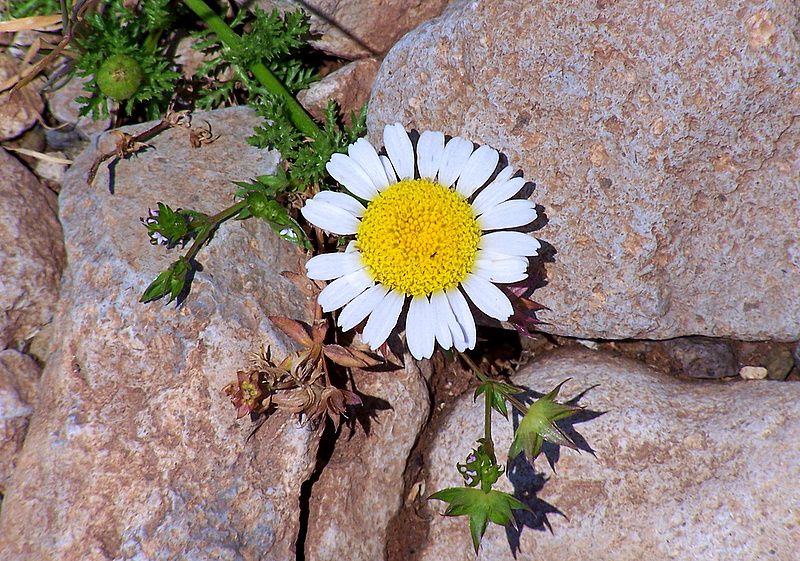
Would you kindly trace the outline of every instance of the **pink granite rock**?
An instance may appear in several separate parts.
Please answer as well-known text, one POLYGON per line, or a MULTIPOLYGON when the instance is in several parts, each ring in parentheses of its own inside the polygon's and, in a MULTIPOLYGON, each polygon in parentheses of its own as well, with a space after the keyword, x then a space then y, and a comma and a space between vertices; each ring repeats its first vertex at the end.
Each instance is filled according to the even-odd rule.
MULTIPOLYGON (((382 372, 354 371, 355 386, 364 397, 365 406, 354 424, 356 429, 351 434, 346 427, 337 441, 333 454, 311 491, 309 526, 304 557, 310 561, 380 561, 383 557, 390 521, 403 504, 404 474, 411 450, 430 413, 430 401, 427 386, 421 370, 408 355, 405 369, 382 372)), ((430 365, 425 361, 423 368, 430 365)))
MULTIPOLYGON (((595 455, 550 447, 556 471, 552 472, 544 455, 535 461, 535 469, 523 461, 513 462, 509 477, 500 479, 498 489, 513 493, 534 510, 519 515, 520 532, 490 525, 476 559, 466 519, 443 517, 444 503, 433 500, 428 540, 418 559, 422 561, 510 561, 516 559, 639 561, 645 559, 693 559, 711 561, 771 559, 786 561, 795 560, 800 536, 798 519, 800 458, 800 410, 800 383, 752 381, 723 384, 679 381, 650 370, 642 364, 589 351, 558 352, 523 368, 512 380, 543 394, 568 377, 560 395, 566 401, 586 392, 578 402, 589 409, 577 421, 562 424, 575 438, 595 451, 595 455)), ((463 396, 439 433, 427 460, 428 492, 464 484, 454 464, 464 459, 483 432, 483 400, 473 403, 472 394, 463 396)), ((511 424, 497 416, 492 427, 500 461, 504 461, 512 436, 511 424)))
POLYGON ((234 409, 222 391, 256 346, 268 343, 277 354, 285 351, 289 341, 266 320, 270 313, 308 319, 309 302, 280 272, 299 269, 305 255, 273 234, 267 225, 254 220, 223 225, 199 258, 205 268, 196 275, 193 291, 182 306, 138 303, 139 296, 156 273, 175 258, 162 247, 151 246, 139 220, 156 201, 210 212, 231 204, 235 181, 275 172, 278 154, 250 147, 245 141, 256 119, 250 110, 234 108, 197 116, 210 122, 218 141, 192 149, 186 129, 173 129, 150 141, 152 149, 113 165, 114 196, 109 193, 109 168, 102 166, 94 185, 86 185, 86 173, 99 152, 89 148, 69 171, 60 197, 68 260, 60 308, 54 323, 54 336, 29 431, 0 513, 0 556, 3 560, 56 559, 63 561, 130 559, 248 559, 293 560, 300 519, 299 488, 314 469, 319 432, 299 426, 295 417, 274 416, 247 442, 252 426, 247 419, 236 421, 234 409))
POLYGON ((55 194, 42 185, 28 169, 9 153, 0 148, 0 349, 20 344, 32 336, 52 319, 58 297, 61 274, 65 263, 64 246, 61 227, 57 215, 57 203, 55 194))
POLYGON ((374 80, 379 68, 379 62, 374 58, 364 58, 350 63, 331 73, 298 94, 298 101, 313 115, 319 119, 324 119, 324 111, 329 100, 333 100, 337 102, 344 116, 349 119, 351 111, 357 115, 368 100, 374 80))
POLYGON ((447 0, 415 0, 411 2, 403 0, 258 0, 254 3, 267 11, 276 7, 282 10, 294 10, 301 8, 311 16, 312 33, 320 35, 311 42, 315 47, 334 56, 350 60, 384 54, 404 34, 423 22, 438 15, 447 4, 447 0))
POLYGON ((22 447, 36 395, 36 388, 42 369, 28 356, 12 349, 0 351, 0 494, 5 494, 7 483, 16 465, 18 452, 22 447))
POLYGON ((800 38, 800 8, 795 1, 772 0, 759 4, 738 0, 723 6, 707 0, 678 0, 667 5, 650 0, 506 2, 463 0, 452 3, 442 16, 406 35, 385 58, 371 97, 369 125, 375 136, 384 124, 399 121, 409 127, 439 130, 497 147, 539 184, 533 197, 544 206, 549 222, 537 235, 556 247, 555 263, 548 267, 550 284, 536 294, 553 311, 539 314, 556 334, 602 338, 665 338, 694 334, 745 339, 800 340, 800 38))

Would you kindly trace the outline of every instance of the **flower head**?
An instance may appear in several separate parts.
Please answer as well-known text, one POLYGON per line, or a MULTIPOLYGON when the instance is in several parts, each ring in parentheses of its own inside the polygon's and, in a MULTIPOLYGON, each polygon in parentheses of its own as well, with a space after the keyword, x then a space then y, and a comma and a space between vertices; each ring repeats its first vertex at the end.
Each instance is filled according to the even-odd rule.
POLYGON ((493 283, 515 283, 527 278, 528 257, 536 255, 541 244, 529 234, 508 230, 531 223, 537 216, 533 201, 513 198, 527 182, 523 177, 514 177, 514 168, 507 166, 497 172, 499 153, 486 145, 475 149, 471 141, 457 136, 446 142, 442 132, 424 131, 414 144, 401 124, 386 125, 383 136, 386 155, 381 154, 363 137, 348 147, 348 154, 334 154, 326 166, 329 173, 350 193, 323 191, 307 201, 301 212, 310 223, 335 234, 355 236, 343 252, 315 256, 306 263, 309 279, 332 281, 319 295, 319 303, 326 313, 343 307, 337 324, 346 331, 368 318, 361 338, 374 349, 384 343, 396 325, 407 300, 406 338, 410 353, 416 358, 430 358, 437 340, 443 349, 454 347, 460 352, 476 344, 476 323, 465 297, 488 316, 505 322, 514 312, 509 298, 493 283))

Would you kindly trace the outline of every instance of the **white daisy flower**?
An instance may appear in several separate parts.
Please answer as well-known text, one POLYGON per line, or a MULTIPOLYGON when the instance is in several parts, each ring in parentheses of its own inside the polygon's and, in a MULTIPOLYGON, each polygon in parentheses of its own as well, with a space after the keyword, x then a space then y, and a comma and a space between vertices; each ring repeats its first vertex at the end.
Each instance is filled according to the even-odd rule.
POLYGON ((400 123, 385 126, 383 138, 387 156, 382 155, 363 137, 348 147, 348 154, 334 154, 326 167, 331 176, 350 193, 323 191, 307 201, 301 212, 310 223, 334 234, 356 237, 343 252, 314 256, 306 265, 309 279, 332 281, 319 295, 319 304, 326 313, 343 307, 337 323, 345 332, 368 318, 361 337, 374 350, 384 343, 396 325, 407 300, 406 337, 409 350, 416 359, 431 357, 436 341, 444 350, 453 347, 460 351, 475 347, 477 327, 465 295, 486 315, 504 322, 514 313, 510 300, 494 283, 514 283, 527 278, 528 256, 536 256, 541 244, 528 234, 507 230, 533 222, 537 216, 533 201, 513 198, 527 181, 521 177, 513 177, 514 168, 504 167, 487 186, 499 162, 499 152, 484 145, 475 150, 471 141, 456 136, 446 143, 442 132, 423 131, 415 146, 400 123))

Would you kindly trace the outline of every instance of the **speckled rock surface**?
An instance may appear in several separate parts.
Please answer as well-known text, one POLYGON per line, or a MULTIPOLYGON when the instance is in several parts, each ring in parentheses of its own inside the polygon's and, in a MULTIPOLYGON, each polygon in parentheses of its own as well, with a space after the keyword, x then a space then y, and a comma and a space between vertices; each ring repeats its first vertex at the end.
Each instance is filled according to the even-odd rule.
POLYGON ((430 402, 427 385, 420 370, 409 355, 404 369, 385 372, 354 372, 355 386, 364 397, 365 407, 357 418, 355 431, 351 436, 346 428, 337 442, 332 456, 312 490, 310 505, 309 527, 306 543, 305 558, 309 561, 379 561, 385 558, 384 550, 390 521, 403 504, 404 472, 412 448, 430 412, 430 402))
POLYGON ((52 319, 58 297, 60 279, 65 260, 61 226, 58 220, 56 196, 39 182, 37 178, 11 154, 0 148, 0 349, 17 345, 32 336, 52 319))
POLYGON ((16 465, 17 455, 22 446, 32 411, 41 369, 32 358, 12 349, 0 350, 0 494, 6 494, 6 485, 16 465))
POLYGON ((351 112, 358 114, 363 106, 368 100, 374 80, 379 68, 379 61, 374 58, 364 58, 350 63, 331 73, 298 94, 298 101, 313 115, 319 119, 324 119, 324 111, 329 99, 337 102, 344 116, 349 117, 351 112))
MULTIPOLYGON (((311 16, 312 32, 319 36, 310 42, 318 49, 338 57, 351 60, 383 54, 404 34, 423 22, 440 14, 449 0, 256 0, 255 4, 266 10, 270 10, 277 7, 282 10, 294 10, 301 8, 311 16)), ((244 0, 236 0, 241 5, 244 0)))
MULTIPOLYGON (((490 524, 477 559, 499 561, 517 559, 542 559, 616 561, 663 559, 726 561, 733 559, 793 561, 800 541, 800 487, 796 484, 800 466, 800 414, 796 405, 800 397, 800 383, 757 381, 727 383, 676 381, 654 372, 639 363, 609 357, 589 351, 574 351, 552 355, 522 369, 514 378, 515 382, 544 393, 566 378, 571 377, 560 394, 565 401, 585 392, 578 402, 589 409, 577 422, 567 423, 578 443, 587 442, 597 455, 551 448, 557 472, 552 473, 543 454, 532 469, 524 462, 514 462, 509 478, 501 478, 504 491, 515 493, 536 512, 520 517, 521 532, 506 532, 504 528, 490 524)), ((462 483, 453 461, 465 457, 483 430, 482 401, 464 395, 440 432, 427 460, 428 492, 462 483)), ((471 561, 475 559, 466 519, 432 515, 427 544, 418 559, 422 561, 471 561)), ((511 441, 511 424, 497 418, 493 427, 498 451, 506 451, 511 441)), ((433 508, 442 513, 444 503, 431 501, 433 508)))
POLYGON ((800 4, 787 0, 770 0, 759 4, 738 0, 721 6, 706 0, 681 0, 667 4, 639 0, 523 3, 487 0, 462 0, 452 3, 442 15, 405 36, 386 56, 373 91, 368 122, 373 136, 387 123, 399 121, 409 127, 439 130, 497 147, 539 184, 533 197, 544 206, 549 222, 539 235, 558 249, 554 264, 548 267, 550 284, 535 295, 553 311, 540 314, 554 333, 583 337, 614 338, 665 338, 693 334, 749 339, 797 340, 800 336, 800 38, 800 4))
POLYGON ((245 144, 255 118, 249 110, 237 108, 204 115, 220 138, 213 144, 193 149, 185 129, 173 129, 152 140, 153 149, 114 166, 114 196, 109 193, 107 166, 102 166, 94 186, 86 185, 85 174, 98 152, 90 149, 70 168, 60 198, 68 260, 59 313, 54 322, 54 338, 28 433, 0 513, 0 557, 4 560, 57 559, 61 561, 132 559, 240 560, 293 560, 300 518, 299 489, 314 467, 319 434, 298 426, 295 418, 275 416, 246 443, 252 427, 248 420, 235 421, 235 411, 221 391, 257 344, 268 343, 276 354, 287 348, 287 340, 265 319, 269 313, 308 319, 308 302, 279 272, 297 269, 304 258, 292 245, 279 240, 264 223, 253 221, 223 225, 200 259, 204 266, 183 306, 137 303, 148 282, 174 258, 161 247, 150 246, 139 220, 156 201, 207 211, 219 210, 232 201, 233 181, 275 171, 278 155, 245 144))

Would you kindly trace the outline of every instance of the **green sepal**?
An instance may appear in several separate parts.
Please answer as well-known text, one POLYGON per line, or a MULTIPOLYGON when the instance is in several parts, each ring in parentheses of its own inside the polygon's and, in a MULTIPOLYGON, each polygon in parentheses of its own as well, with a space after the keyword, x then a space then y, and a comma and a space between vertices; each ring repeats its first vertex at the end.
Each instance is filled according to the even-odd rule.
POLYGON ((188 275, 191 270, 191 265, 185 257, 181 257, 170 266, 170 268, 160 273, 152 283, 148 287, 140 298, 140 302, 147 303, 169 295, 168 303, 178 297, 184 289, 188 275))
POLYGON ((509 460, 513 460, 520 452, 524 452, 527 458, 532 461, 539 455, 544 441, 577 450, 578 448, 572 440, 556 425, 555 421, 566 418, 583 410, 582 407, 563 404, 554 401, 566 379, 546 395, 535 401, 529 408, 519 425, 508 453, 509 460))
POLYGON ((460 487, 441 490, 431 495, 429 499, 439 500, 449 503, 444 516, 468 516, 472 540, 474 549, 477 555, 481 540, 486 530, 489 521, 502 526, 515 525, 512 510, 531 510, 526 505, 508 493, 494 490, 486 491, 476 488, 468 488, 460 487))

